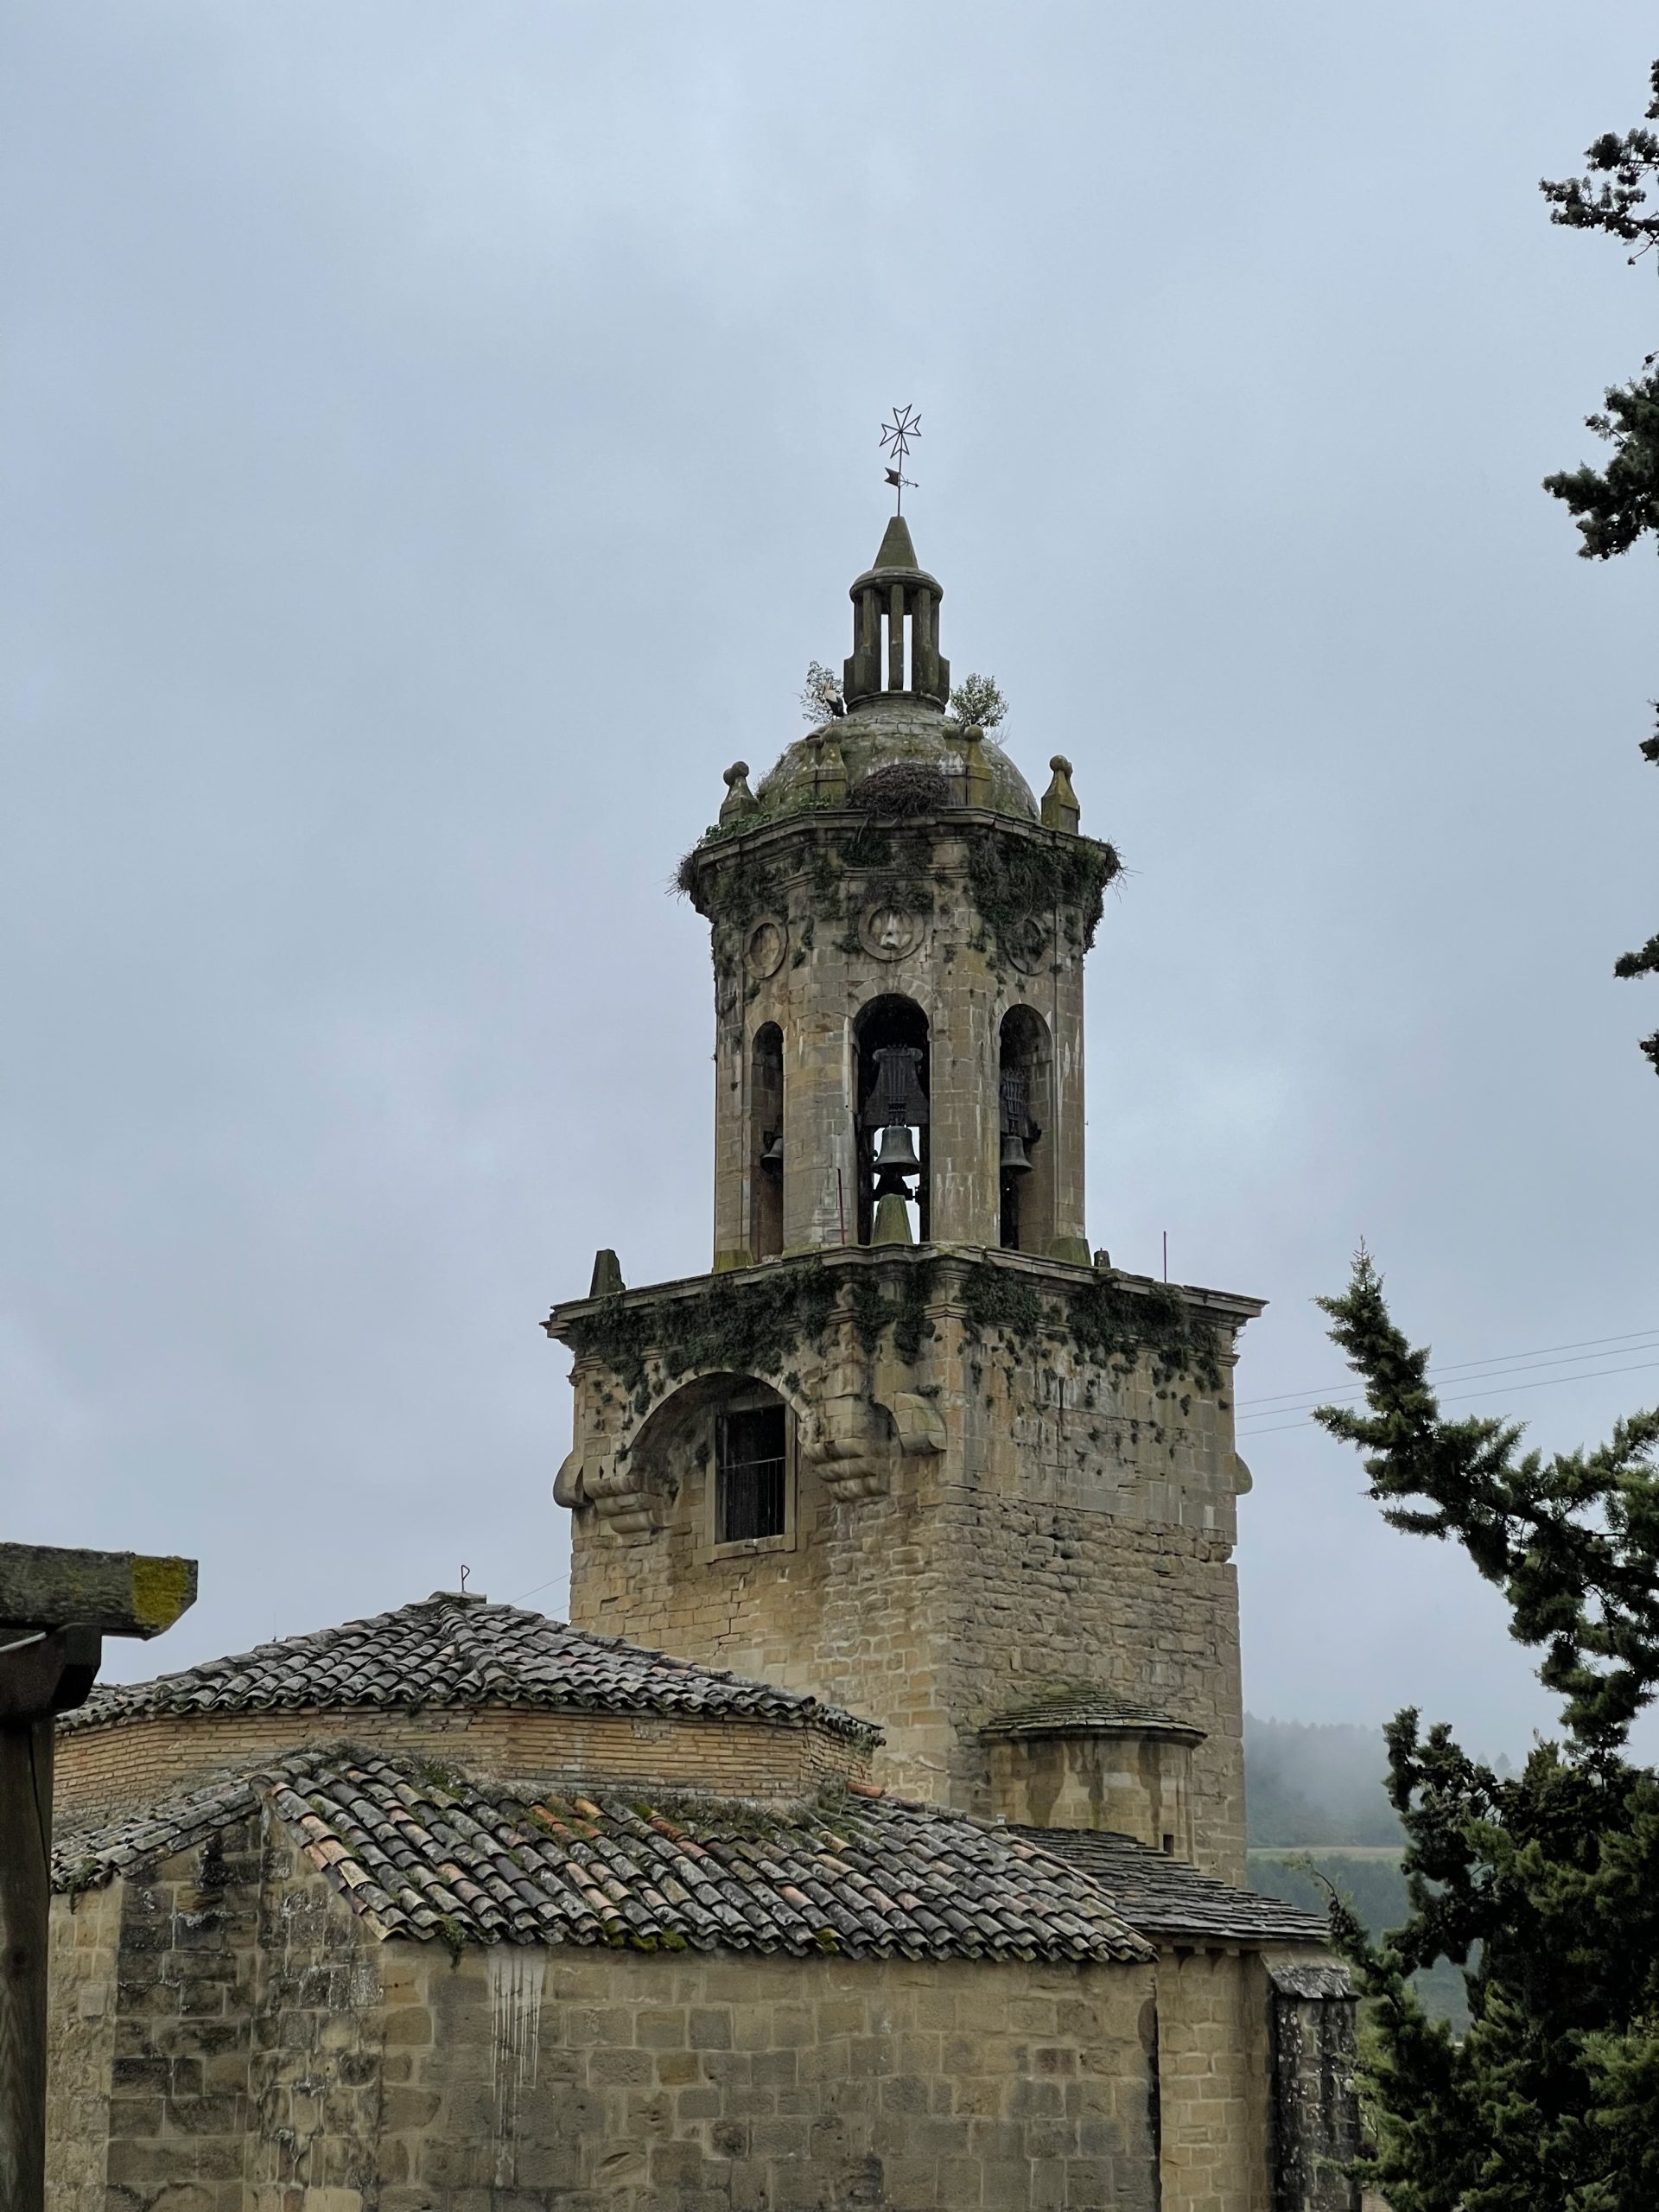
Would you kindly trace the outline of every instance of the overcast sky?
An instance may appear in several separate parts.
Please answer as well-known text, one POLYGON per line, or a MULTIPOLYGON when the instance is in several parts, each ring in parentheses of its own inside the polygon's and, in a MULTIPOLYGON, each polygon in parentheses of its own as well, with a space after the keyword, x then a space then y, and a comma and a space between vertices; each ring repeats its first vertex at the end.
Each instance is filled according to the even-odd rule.
MULTIPOLYGON (((1607 243, 1551 229, 1535 186, 1643 105, 1652 10, 1601 0, 1363 4, 661 6, 454 0, 13 0, 0 19, 3 808, 0 826, 0 1474, 8 1535, 197 1554, 201 1602, 162 1645, 112 1649, 109 1673, 132 1676, 471 1582, 563 1611, 567 1528, 548 1491, 570 1433, 564 1359, 537 1325, 612 1244, 634 1284, 709 1264, 712 1009, 704 925, 664 887, 739 756, 762 768, 796 733, 804 664, 847 650, 847 582, 872 556, 885 518, 876 425, 895 400, 921 408, 912 521, 956 670, 993 671, 1011 699, 1008 746, 1039 786, 1057 748, 1074 760, 1085 824, 1126 855, 1090 974, 1090 1231, 1123 1265, 1225 1287, 1273 1301, 1245 1338, 1242 1402, 1343 1384, 1313 1305, 1368 1238, 1408 1328, 1451 1364, 1534 1355, 1468 1403, 1524 1412, 1555 1446, 1659 1396, 1654 1078, 1633 1048, 1659 1004, 1609 971, 1659 920, 1659 781, 1637 755, 1659 677, 1651 556, 1592 566, 1539 477, 1596 450, 1580 419, 1656 341, 1654 278, 1607 243), (1556 1348, 1612 1339, 1586 1382, 1556 1348)), ((1408 1700, 1513 1751, 1549 1711, 1470 1567, 1382 1527, 1351 1453, 1257 1408, 1241 1525, 1247 1703, 1264 1715, 1375 1720, 1408 1700)))

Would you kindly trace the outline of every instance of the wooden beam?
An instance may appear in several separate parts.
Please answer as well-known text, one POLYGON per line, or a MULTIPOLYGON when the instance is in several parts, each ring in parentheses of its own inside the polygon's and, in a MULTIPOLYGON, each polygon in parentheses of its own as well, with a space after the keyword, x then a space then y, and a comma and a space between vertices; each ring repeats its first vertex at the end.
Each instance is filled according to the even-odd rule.
POLYGON ((103 1634, 149 1639, 169 1628, 196 1599, 196 1561, 181 1558, 0 1543, 0 1644, 7 1640, 5 1630, 84 1628, 103 1634))
POLYGON ((84 1700, 97 1674, 103 1634, 151 1638, 173 1624, 196 1598, 197 1568, 194 1560, 0 1543, 0 2212, 44 2212, 47 2012, 54 1714, 84 1700))
POLYGON ((50 1832, 54 1743, 52 1719, 45 1717, 31 1721, 0 1724, 0 2203, 11 2212, 42 2212, 44 2196, 48 1965, 50 1889, 50 1832))

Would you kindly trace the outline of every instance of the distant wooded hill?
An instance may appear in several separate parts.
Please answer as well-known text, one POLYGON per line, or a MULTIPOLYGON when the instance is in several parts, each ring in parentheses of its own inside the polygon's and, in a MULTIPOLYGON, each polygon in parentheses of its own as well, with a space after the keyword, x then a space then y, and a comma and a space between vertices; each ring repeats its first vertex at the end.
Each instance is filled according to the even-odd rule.
MULTIPOLYGON (((1402 1924, 1408 1915, 1405 1884, 1399 1861, 1404 1838, 1382 1783, 1388 1763, 1382 1731, 1350 1724, 1310 1724, 1257 1719, 1247 1714, 1244 1732, 1250 1880, 1254 1887, 1318 1913, 1326 1910, 1330 1886, 1339 1891, 1372 1935, 1402 1924)), ((1461 1970, 1444 1961, 1413 1979, 1430 2014, 1447 2018, 1459 2034, 1468 2026, 1468 2014, 1461 1970)))
POLYGON ((1350 1724, 1318 1724, 1261 1719, 1246 1714, 1244 1729, 1249 1843, 1254 1848, 1308 1848, 1325 1845, 1401 1847, 1402 1829, 1382 1783, 1388 1764, 1382 1731, 1350 1724))

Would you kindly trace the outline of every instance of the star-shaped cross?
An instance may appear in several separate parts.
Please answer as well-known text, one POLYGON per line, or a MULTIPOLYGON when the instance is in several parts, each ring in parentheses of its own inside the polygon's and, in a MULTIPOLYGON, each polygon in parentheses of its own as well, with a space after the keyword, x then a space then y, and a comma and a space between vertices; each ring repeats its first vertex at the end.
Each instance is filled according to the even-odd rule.
POLYGON ((920 416, 910 404, 901 406, 894 405, 892 422, 881 425, 881 447, 884 451, 890 451, 894 465, 887 471, 887 481, 894 488, 897 495, 897 511, 902 512, 902 490, 912 481, 902 474, 903 464, 907 458, 912 441, 920 436, 920 416))

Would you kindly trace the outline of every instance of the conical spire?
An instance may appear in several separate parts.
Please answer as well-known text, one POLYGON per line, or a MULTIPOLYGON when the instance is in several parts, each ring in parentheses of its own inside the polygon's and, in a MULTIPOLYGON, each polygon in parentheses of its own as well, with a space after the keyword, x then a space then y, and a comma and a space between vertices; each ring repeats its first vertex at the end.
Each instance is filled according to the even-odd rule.
POLYGON ((895 513, 889 520, 873 566, 873 572, 898 569, 917 570, 918 564, 907 524, 901 514, 895 513))

